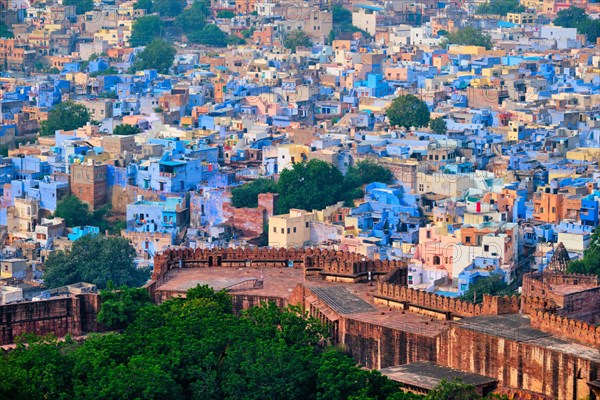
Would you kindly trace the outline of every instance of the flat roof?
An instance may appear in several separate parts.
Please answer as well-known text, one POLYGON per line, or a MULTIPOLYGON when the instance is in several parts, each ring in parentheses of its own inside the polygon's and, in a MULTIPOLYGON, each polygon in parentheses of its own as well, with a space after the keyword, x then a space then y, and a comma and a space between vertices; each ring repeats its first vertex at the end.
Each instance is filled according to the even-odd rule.
POLYGON ((328 286, 306 285, 310 290, 335 311, 341 314, 350 314, 377 311, 376 308, 360 298, 342 286, 328 286))
POLYGON ((459 378, 463 383, 473 385, 477 387, 496 385, 498 380, 477 374, 465 372, 458 370, 442 366, 429 362, 414 362, 414 363, 380 369, 381 373, 393 380, 398 382, 430 390, 434 388, 442 381, 452 381, 459 378))
POLYGON ((589 360, 595 362, 600 363, 600 349, 595 348, 577 343, 573 341, 564 340, 550 333, 541 331, 530 326, 530 318, 526 315, 520 314, 494 315, 467 318, 454 322, 462 328, 490 335, 520 342, 526 342, 531 344, 589 360))

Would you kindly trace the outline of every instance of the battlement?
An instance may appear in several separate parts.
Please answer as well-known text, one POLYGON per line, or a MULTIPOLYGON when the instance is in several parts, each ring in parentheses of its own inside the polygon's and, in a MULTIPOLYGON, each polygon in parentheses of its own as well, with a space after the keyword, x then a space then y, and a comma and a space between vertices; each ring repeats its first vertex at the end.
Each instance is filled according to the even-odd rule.
POLYGON ((542 282, 549 285, 568 285, 572 286, 581 285, 586 285, 600 286, 600 277, 595 275, 577 274, 567 274, 556 272, 541 273, 537 272, 538 273, 528 273, 523 276, 523 287, 526 288, 526 284, 532 284, 535 282, 542 282))
POLYGON ((406 266, 402 261, 376 260, 369 260, 357 253, 316 249, 310 249, 236 248, 218 249, 169 249, 154 256, 154 271, 151 280, 161 283, 168 279, 169 271, 180 268, 245 267, 292 267, 303 268, 309 273, 318 274, 329 280, 349 280, 355 282, 379 275, 386 274, 392 270, 406 266))
POLYGON ((600 346, 600 326, 581 321, 542 311, 538 311, 531 315, 531 327, 554 334, 560 337, 568 338, 586 345, 591 345, 597 348, 600 346))
POLYGON ((449 319, 478 316, 483 315, 491 315, 514 314, 519 312, 520 306, 519 296, 506 296, 502 297, 498 296, 484 295, 483 303, 478 304, 450 297, 427 292, 407 287, 403 285, 389 282, 396 278, 392 271, 378 285, 378 291, 375 297, 378 303, 382 303, 391 306, 400 306, 405 309, 410 309, 414 311, 429 314, 435 314, 449 319))

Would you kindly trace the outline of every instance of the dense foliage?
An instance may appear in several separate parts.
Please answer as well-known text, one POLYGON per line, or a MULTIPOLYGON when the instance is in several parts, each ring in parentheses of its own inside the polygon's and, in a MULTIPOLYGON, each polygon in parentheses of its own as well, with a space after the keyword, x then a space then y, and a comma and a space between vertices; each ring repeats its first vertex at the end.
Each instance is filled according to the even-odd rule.
POLYGON ((173 64, 176 52, 175 48, 167 42, 161 39, 155 39, 149 44, 137 55, 134 65, 135 69, 139 70, 150 69, 155 69, 160 73, 168 73, 173 64))
POLYGON ((482 46, 489 50, 492 49, 493 45, 491 38, 488 34, 483 33, 481 30, 471 27, 465 27, 453 33, 449 33, 441 40, 440 45, 443 48, 447 48, 450 44, 463 45, 482 46))
POLYGON ((187 4, 187 0, 152 0, 152 8, 153 12, 158 12, 161 16, 166 17, 175 17, 182 13, 187 4))
MULTIPOLYGON (((379 372, 361 369, 348 357, 331 347, 321 347, 326 330, 317 320, 304 317, 297 308, 280 309, 272 304, 248 310, 238 317, 232 313, 230 297, 222 292, 216 293, 205 286, 189 290, 187 299, 172 299, 158 306, 140 302, 131 322, 122 333, 92 334, 80 345, 71 341, 60 343, 48 338, 30 341, 27 347, 21 344, 14 351, 0 356, 0 398, 36 400, 41 399, 228 399, 343 400, 347 399, 380 400, 414 399, 418 396, 400 393, 397 384, 382 376, 379 372)), ((126 290, 121 296, 130 296, 126 290)))
POLYGON ((386 111, 387 116, 391 125, 396 126, 404 127, 409 130, 412 127, 422 127, 428 125, 430 118, 430 113, 427 104, 412 94, 407 94, 396 97, 386 111))
POLYGON ((89 111, 85 106, 69 101, 64 101, 52 108, 49 113, 47 121, 41 121, 41 130, 40 135, 45 136, 49 136, 54 135, 56 130, 63 130, 67 131, 76 129, 84 126, 92 119, 89 111))
POLYGON ((84 203, 77 197, 73 195, 68 195, 60 200, 54 213, 54 216, 63 218, 67 227, 85 226, 87 225, 99 227, 101 232, 108 231, 115 234, 120 233, 121 229, 125 229, 124 221, 114 221, 110 205, 106 205, 91 212, 89 208, 88 204, 84 203))
POLYGON ((479 5, 476 10, 476 14, 489 14, 505 16, 509 13, 519 13, 525 11, 525 7, 519 4, 519 0, 493 0, 485 2, 479 5))
POLYGON ((137 269, 134 263, 135 251, 126 238, 86 235, 75 241, 70 252, 57 251, 50 254, 45 263, 44 283, 51 288, 58 287, 83 281, 97 285, 101 289, 106 288, 110 281, 119 286, 142 286, 147 280, 149 271, 137 269))
POLYGON ((432 131, 437 134, 445 134, 447 131, 447 124, 443 117, 439 117, 437 118, 431 119, 429 123, 429 126, 432 131))
POLYGON ((483 295, 488 294, 498 296, 503 296, 507 295, 510 296, 518 294, 513 290, 509 286, 500 275, 493 274, 487 277, 482 277, 476 280, 475 282, 470 284, 468 290, 461 297, 462 300, 478 303, 483 302, 483 295))
POLYGON ((189 32, 187 36, 190 42, 195 43, 201 44, 209 46, 219 47, 223 47, 227 46, 228 41, 228 37, 217 25, 213 24, 207 24, 201 30, 190 33, 189 32))
POLYGON ((134 4, 134 9, 145 9, 148 14, 152 12, 153 5, 152 0, 137 0, 134 4))
POLYGON ((100 295, 102 306, 97 318, 98 322, 102 324, 109 329, 115 329, 124 328, 135 320, 137 313, 144 307, 152 304, 152 299, 147 289, 143 288, 128 288, 124 286, 115 291, 111 281, 106 290, 101 291, 100 295))
POLYGON ((93 0, 63 0, 62 4, 66 6, 72 6, 70 5, 76 6, 76 14, 80 15, 92 10, 93 10, 94 6, 94 4, 93 0))
POLYGON ((586 34, 588 41, 594 43, 600 35, 600 19, 593 19, 582 9, 576 6, 572 6, 567 9, 562 10, 557 13, 557 17, 553 21, 554 25, 569 28, 577 28, 578 34, 586 34))
POLYGON ((129 41, 131 47, 145 46, 161 36, 163 27, 163 23, 159 17, 154 15, 141 17, 135 20, 132 27, 132 33, 129 41))
POLYGON ((10 38, 14 37, 14 35, 12 31, 10 29, 4 22, 0 22, 0 37, 3 38, 10 38))
POLYGON ((249 207, 254 208, 258 206, 258 195, 262 193, 277 193, 277 186, 275 182, 269 179, 261 178, 253 181, 247 184, 233 188, 232 191, 232 203, 234 207, 242 208, 243 207, 249 207))
POLYGON ((372 161, 367 160, 358 162, 355 166, 350 167, 345 177, 341 173, 335 166, 320 160, 312 160, 307 163, 295 163, 292 168, 283 170, 277 184, 269 180, 259 179, 250 183, 232 189, 232 204, 236 207, 256 207, 258 203, 257 195, 261 193, 278 193, 279 197, 276 210, 277 214, 283 214, 288 212, 290 208, 294 208, 307 210, 320 209, 341 201, 349 203, 354 199, 363 196, 362 186, 374 182, 391 183, 394 179, 393 175, 390 170, 372 161))
POLYGON ((286 35, 283 41, 283 46, 289 49, 294 53, 298 47, 308 47, 312 46, 312 42, 309 36, 303 31, 299 30, 296 30, 291 32, 286 35))
POLYGON ((306 163, 295 163, 291 168, 285 169, 281 172, 278 184, 278 189, 279 197, 277 206, 279 213, 284 213, 288 212, 290 208, 296 208, 304 210, 322 209, 329 205, 334 204, 339 201, 344 199, 344 177, 340 171, 331 164, 320 160, 313 159, 306 163))
POLYGON ((352 24, 352 12, 339 3, 335 3, 332 7, 332 18, 333 28, 329 35, 328 39, 331 42, 337 38, 341 35, 345 34, 349 34, 357 32, 361 32, 365 38, 371 37, 369 33, 363 30, 358 28, 352 24))
POLYGON ((584 252, 584 256, 583 259, 571 261, 568 266, 568 273, 591 274, 600 276, 600 229, 596 229, 591 236, 589 245, 587 247, 584 252))
POLYGON ((140 132, 139 128, 135 126, 127 124, 122 124, 120 125, 119 125, 113 129, 113 135, 134 135, 140 132))

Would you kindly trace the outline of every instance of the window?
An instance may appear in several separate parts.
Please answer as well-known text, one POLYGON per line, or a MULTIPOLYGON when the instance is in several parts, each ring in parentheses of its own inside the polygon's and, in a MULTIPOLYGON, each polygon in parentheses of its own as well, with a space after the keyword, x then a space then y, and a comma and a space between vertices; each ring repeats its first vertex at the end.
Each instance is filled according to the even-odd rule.
POLYGON ((466 243, 471 243, 471 237, 467 236, 465 239, 466 243))
POLYGON ((429 240, 431 237, 431 231, 427 231, 426 234, 426 236, 429 240))
POLYGON ((273 227, 273 232, 276 233, 277 232, 277 228, 275 227, 273 227))
POLYGON ((297 232, 297 228, 295 226, 293 229, 293 233, 296 233, 297 232))
POLYGON ((285 232, 284 228, 281 228, 281 234, 284 234, 285 232))
POLYGON ((287 234, 290 234, 290 228, 287 228, 287 234))
POLYGON ((306 222, 305 225, 306 228, 310 227, 309 226, 309 222, 306 222))
POLYGON ((484 250, 485 252, 489 252, 489 245, 484 245, 484 250))

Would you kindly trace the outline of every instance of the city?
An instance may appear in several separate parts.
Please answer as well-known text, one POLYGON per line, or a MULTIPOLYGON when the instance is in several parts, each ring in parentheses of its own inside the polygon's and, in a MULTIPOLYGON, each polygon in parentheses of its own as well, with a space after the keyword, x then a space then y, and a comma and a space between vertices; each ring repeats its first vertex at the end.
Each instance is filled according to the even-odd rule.
POLYGON ((600 229, 600 3, 590 1, 520 0, 407 1, 167 0, 0 0, 0 346, 0 399, 352 399, 356 400, 449 399, 600 399, 600 229))

